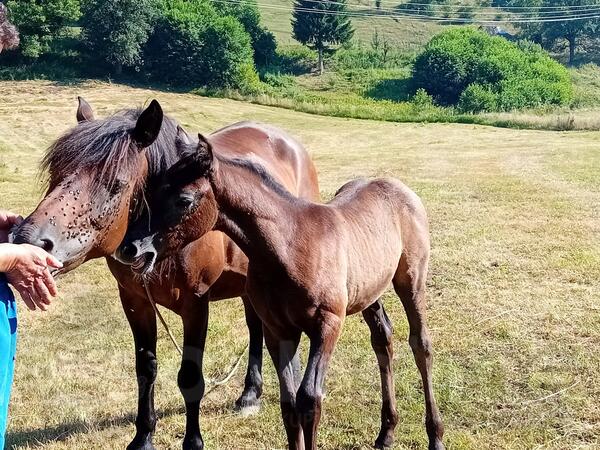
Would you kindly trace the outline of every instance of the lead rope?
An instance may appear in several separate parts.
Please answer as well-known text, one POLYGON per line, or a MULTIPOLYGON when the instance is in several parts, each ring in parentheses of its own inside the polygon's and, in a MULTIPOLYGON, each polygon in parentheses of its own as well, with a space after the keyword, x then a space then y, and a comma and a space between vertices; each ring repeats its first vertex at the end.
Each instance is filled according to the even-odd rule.
MULTIPOLYGON (((183 352, 159 310, 155 301, 154 300, 148 285, 146 277, 142 277, 143 283, 147 297, 156 315, 159 319, 166 331, 171 341, 180 355, 183 357, 183 352)), ((248 348, 248 343, 246 345, 238 357, 236 361, 225 377, 221 380, 212 382, 210 386, 205 391, 204 395, 206 395, 219 386, 226 384, 233 376, 239 367, 245 353, 248 348)))

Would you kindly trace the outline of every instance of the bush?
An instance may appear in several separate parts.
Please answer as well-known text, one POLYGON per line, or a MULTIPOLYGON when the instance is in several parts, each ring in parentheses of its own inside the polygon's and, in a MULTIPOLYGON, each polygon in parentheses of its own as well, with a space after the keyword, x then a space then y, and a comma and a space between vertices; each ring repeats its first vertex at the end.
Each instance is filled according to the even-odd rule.
POLYGON ((69 23, 80 18, 80 5, 78 0, 10 0, 6 3, 11 14, 11 20, 18 30, 21 36, 21 42, 20 51, 23 56, 34 59, 50 51, 53 41, 62 34, 69 23))
POLYGON ((425 89, 439 103, 445 105, 455 105, 460 102, 463 92, 472 85, 477 85, 464 95, 462 105, 475 113, 474 107, 479 104, 487 110, 492 106, 491 92, 496 98, 495 110, 506 110, 545 105, 564 105, 570 102, 573 95, 572 83, 567 69, 552 59, 539 46, 530 43, 514 44, 501 37, 494 37, 473 28, 459 27, 441 33, 433 38, 426 46, 423 52, 417 56, 413 70, 413 79, 415 87, 425 89))
POLYGON ((137 66, 141 61, 141 51, 149 36, 158 7, 158 0, 85 0, 82 5, 83 15, 81 19, 82 33, 83 40, 90 55, 112 65, 115 69, 116 73, 120 74, 123 66, 137 66))
POLYGON ((257 65, 266 66, 274 61, 277 46, 275 38, 273 34, 260 24, 260 13, 254 0, 243 0, 238 3, 222 3, 217 6, 219 12, 223 15, 228 15, 237 19, 243 26, 246 31, 250 36, 251 41, 254 53, 254 60, 257 65))
POLYGON ((163 12, 146 47, 144 54, 147 68, 152 77, 163 82, 188 86, 218 88, 253 89, 259 82, 253 62, 253 52, 249 35, 239 21, 232 17, 219 15, 208 0, 170 0, 165 3, 163 12))
POLYGON ((496 111, 498 107, 497 95, 489 88, 481 85, 477 83, 473 83, 466 88, 462 93, 459 100, 458 105, 460 111, 469 113, 480 112, 487 112, 496 111))

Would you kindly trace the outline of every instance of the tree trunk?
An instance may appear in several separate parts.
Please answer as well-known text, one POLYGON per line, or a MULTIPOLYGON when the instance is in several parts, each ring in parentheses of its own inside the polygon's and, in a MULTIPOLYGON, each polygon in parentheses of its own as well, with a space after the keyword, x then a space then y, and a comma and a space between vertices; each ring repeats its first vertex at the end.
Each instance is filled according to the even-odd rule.
POLYGON ((576 38, 577 37, 573 36, 568 38, 569 46, 569 63, 568 61, 569 66, 573 66, 574 64, 575 53, 576 43, 576 38))
POLYGON ((115 70, 115 74, 117 75, 121 75, 122 73, 123 67, 121 62, 116 62, 114 66, 115 70))
POLYGON ((323 53, 323 49, 319 47, 318 52, 318 56, 319 74, 323 76, 324 70, 323 53))

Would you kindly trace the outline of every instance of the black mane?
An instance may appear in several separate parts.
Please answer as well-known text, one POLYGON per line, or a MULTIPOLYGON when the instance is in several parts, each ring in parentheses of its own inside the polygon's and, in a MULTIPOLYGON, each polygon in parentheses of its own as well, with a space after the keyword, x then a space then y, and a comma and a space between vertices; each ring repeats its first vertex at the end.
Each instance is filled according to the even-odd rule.
POLYGON ((106 186, 112 184, 119 175, 134 174, 138 151, 145 151, 149 167, 149 176, 154 176, 163 172, 177 160, 177 149, 174 144, 177 133, 177 122, 165 116, 158 137, 154 143, 144 150, 140 150, 130 136, 143 109, 133 109, 119 112, 104 119, 81 122, 56 140, 49 148, 41 163, 41 170, 48 172, 51 184, 56 177, 61 178, 79 172, 83 169, 91 171, 94 186, 91 186, 92 192, 102 185, 106 186))
POLYGON ((226 164, 242 168, 258 176, 262 183, 264 185, 282 197, 292 201, 298 199, 294 196, 267 171, 263 165, 244 158, 219 158, 219 161, 226 164))

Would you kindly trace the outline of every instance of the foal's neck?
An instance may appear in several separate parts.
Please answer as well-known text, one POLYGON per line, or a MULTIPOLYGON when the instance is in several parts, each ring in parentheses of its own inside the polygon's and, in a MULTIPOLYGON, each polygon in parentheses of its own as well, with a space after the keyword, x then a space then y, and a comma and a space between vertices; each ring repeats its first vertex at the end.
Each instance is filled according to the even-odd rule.
POLYGON ((285 253, 293 240, 299 211, 303 205, 303 201, 294 197, 265 172, 262 167, 241 159, 217 159, 211 181, 219 208, 219 213, 216 228, 230 236, 250 259, 260 258, 261 263, 285 264, 285 253))

